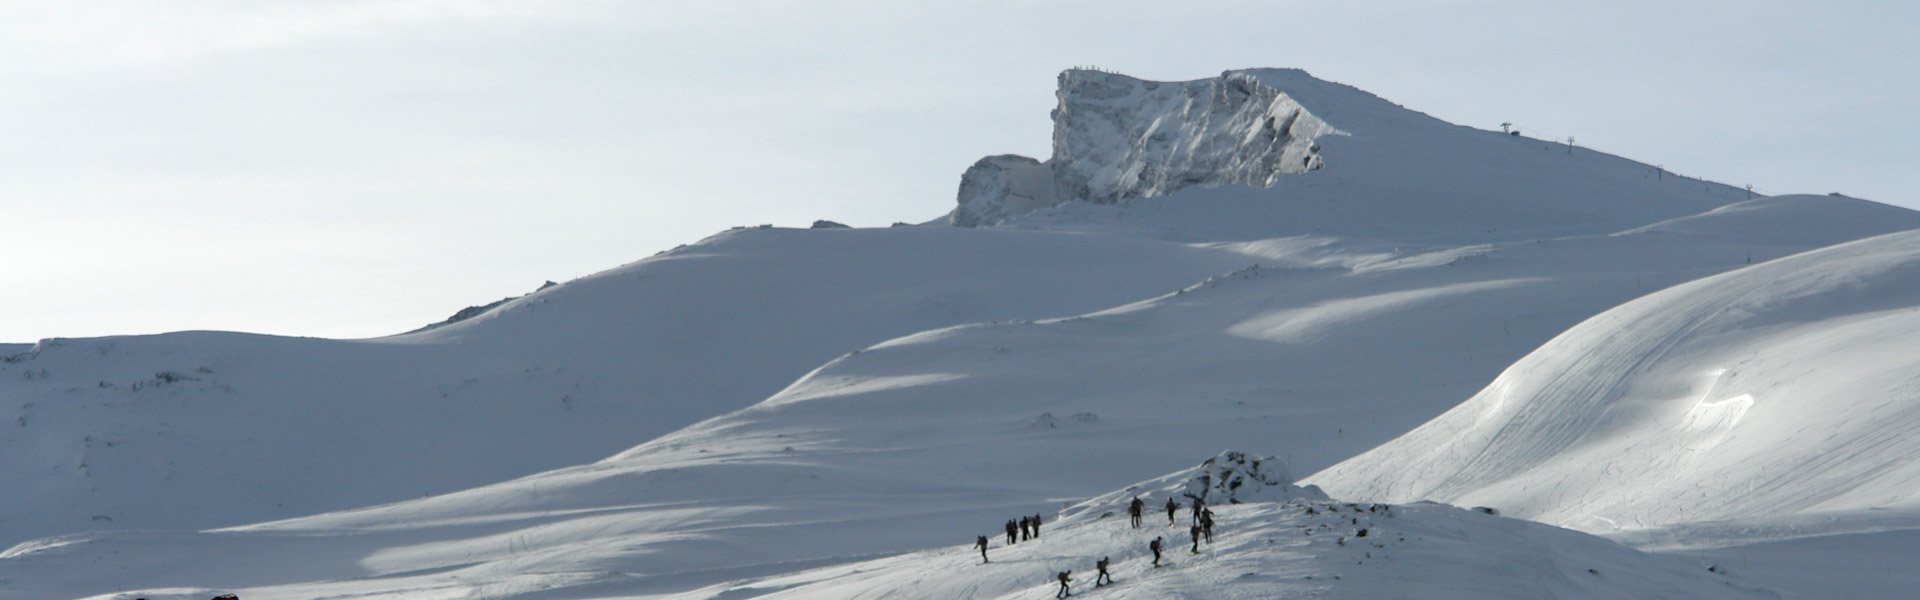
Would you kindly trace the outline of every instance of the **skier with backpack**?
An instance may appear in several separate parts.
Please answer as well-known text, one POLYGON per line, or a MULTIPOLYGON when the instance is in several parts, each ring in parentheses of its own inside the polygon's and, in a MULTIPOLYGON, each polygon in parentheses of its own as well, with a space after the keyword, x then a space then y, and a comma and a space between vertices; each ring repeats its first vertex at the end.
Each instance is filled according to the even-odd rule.
POLYGON ((990 562, 987 555, 987 552, 989 541, 987 536, 982 535, 977 537, 976 546, 979 550, 983 560, 983 564, 990 562))
POLYGON ((1158 536, 1149 542, 1149 548, 1154 555, 1153 566, 1156 568, 1160 566, 1162 543, 1162 538, 1158 536))
POLYGON ((1071 570, 1058 573, 1056 577, 1059 583, 1060 588, 1056 595, 1056 598, 1065 598, 1071 596, 1069 585, 1071 570))
POLYGON ((1112 579, 1108 571, 1109 561, 1109 557, 1104 557, 1095 563, 1098 571, 1095 584, 1097 588, 1107 584, 1112 583, 1112 579))
POLYGON ((1132 527, 1138 529, 1141 525, 1142 515, 1144 506, 1144 502, 1136 496, 1132 500, 1128 508, 1128 512, 1132 527))

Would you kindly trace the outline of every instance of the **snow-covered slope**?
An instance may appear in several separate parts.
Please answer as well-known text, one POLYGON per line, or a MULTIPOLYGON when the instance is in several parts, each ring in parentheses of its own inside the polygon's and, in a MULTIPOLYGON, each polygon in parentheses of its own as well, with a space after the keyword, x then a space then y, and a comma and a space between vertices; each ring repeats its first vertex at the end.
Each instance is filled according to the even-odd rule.
POLYGON ((369 340, 323 340, 209 332, 114 338, 50 340, 8 355, 0 370, 0 479, 11 492, 0 496, 0 546, 37 536, 93 529, 194 529, 303 515, 442 493, 598 459, 710 416, 752 404, 834 356, 915 331, 974 321, 1071 315, 1153 295, 1244 264, 1244 257, 1227 251, 1118 236, 940 228, 854 230, 740 229, 669 253, 532 294, 477 317, 416 334, 369 340))
MULTIPOLYGON (((731 549, 756 552, 810 549, 819 557, 746 567, 689 569, 682 575, 651 576, 629 570, 636 564, 699 564, 682 553, 716 553, 701 535, 676 534, 672 553, 637 552, 607 544, 577 544, 560 551, 540 547, 554 538, 590 538, 593 529, 628 528, 645 523, 602 511, 587 529, 557 524, 509 533, 502 522, 436 523, 481 535, 485 542, 433 543, 391 529, 372 546, 366 536, 348 536, 272 526, 190 537, 125 536, 112 540, 125 555, 113 563, 165 569, 168 585, 138 592, 151 600, 197 600, 235 590, 244 598, 675 598, 1026 598, 1057 589, 1052 574, 1071 569, 1077 594, 1093 589, 1094 561, 1109 558, 1115 583, 1099 593, 1116 598, 1380 598, 1778 598, 1740 577, 1687 557, 1660 557, 1575 532, 1434 504, 1396 505, 1342 503, 1284 481, 1285 464, 1229 453, 1194 467, 1079 502, 1056 514, 1045 511, 1039 537, 1009 544, 998 528, 1014 511, 969 514, 967 518, 899 518, 916 512, 910 507, 873 505, 883 520, 858 519, 834 523, 884 540, 905 526, 960 540, 989 536, 986 563, 971 545, 951 545, 880 558, 849 551, 843 540, 783 535, 771 546, 731 549), (1196 542, 1190 532, 1193 498, 1206 499, 1216 518, 1214 537, 1196 542), (350 577, 305 563, 259 560, 276 553, 300 553, 336 569, 361 556, 350 577), (1149 502, 1140 528, 1128 524, 1125 505, 1134 496, 1149 502), (483 561, 413 570, 404 567, 458 555, 483 561), (1149 541, 1163 540, 1161 564, 1155 568, 1149 541), (1171 517, 1160 508, 1169 497, 1183 507, 1171 517)), ((55 541, 12 560, 91 555, 99 549, 55 541)), ((688 505, 676 517, 720 528, 730 515, 688 505)), ((93 598, 118 600, 126 594, 110 592, 93 598)), ((895 501, 911 504, 921 499, 901 494, 895 501)))
POLYGON ((1155 520, 1140 529, 1129 528, 1124 517, 1096 521, 1070 520, 1038 540, 990 549, 987 564, 973 547, 955 546, 784 575, 735 581, 666 597, 678 599, 745 597, 789 600, 832 600, 862 598, 1040 599, 1059 589, 1054 574, 1070 570, 1071 593, 1118 600, 1181 598, 1264 599, 1317 598, 1338 599, 1419 598, 1437 600, 1530 599, 1636 599, 1780 598, 1744 579, 1711 571, 1691 559, 1644 554, 1605 540, 1551 527, 1436 504, 1392 505, 1302 501, 1289 503, 1267 502, 1219 507, 1216 536, 1193 553, 1185 522, 1174 528, 1155 520), (1096 588, 1096 560, 1109 559, 1112 583, 1096 588), (1166 540, 1161 566, 1155 567, 1147 543, 1158 536, 1166 540))
MULTIPOLYGON (((1920 403, 1920 361, 1920 233, 1904 232, 1818 250, 1674 287, 1601 314, 1562 334, 1515 364, 1471 400, 1400 439, 1313 477, 1336 494, 1386 501, 1426 499, 1497 506, 1509 514, 1592 531, 1644 528, 1696 521, 1801 519, 1792 534, 1805 535, 1820 529, 1808 515, 1879 512, 1875 519, 1832 519, 1832 527, 1856 529, 1920 514, 1920 403)), ((1717 229, 1689 222, 1687 230, 1717 229)))
MULTIPOLYGON (((1310 471, 1386 441, 1474 393, 1509 363, 1585 316, 1658 287, 1788 252, 1794 248, 1731 238, 1645 232, 1456 248, 1383 248, 1377 243, 1308 238, 1216 245, 1262 263, 1161 297, 1073 318, 979 324, 920 332, 833 360, 759 405, 675 432, 600 463, 390 506, 187 536, 80 536, 21 547, 0 564, 0 576, 80 596, 101 580, 87 565, 115 556, 115 579, 141 588, 220 584, 301 596, 293 581, 348 581, 363 595, 427 587, 500 598, 531 593, 540 586, 583 586, 582 597, 612 580, 662 593, 692 590, 748 576, 951 543, 954 534, 1006 514, 1028 514, 1179 467, 1179 459, 1234 445, 1280 456, 1310 471), (325 535, 327 554, 300 550, 325 535), (187 548, 194 561, 163 548, 187 548)), ((1830 212, 1836 232, 1886 219, 1864 201, 1853 221, 1844 205, 1830 212)), ((1765 239, 1771 229, 1804 226, 1796 210, 1785 218, 1740 230, 1765 239)))
POLYGON ((752 596, 771 599, 928 598, 1032 598, 1060 588, 1056 574, 1068 570, 1071 593, 1096 592, 1103 598, 1358 598, 1413 597, 1440 599, 1537 598, 1775 598, 1779 596, 1695 561, 1643 554, 1604 540, 1546 526, 1430 503, 1409 505, 1361 504, 1332 501, 1316 489, 1291 486, 1280 460, 1225 453, 1196 467, 1095 497, 1067 508, 1035 538, 1009 543, 987 522, 988 548, 958 545, 803 571, 735 580, 665 597, 690 599, 752 596), (1215 530, 1197 541, 1192 535, 1194 499, 1203 501, 1214 514, 1215 530), (1138 526, 1130 524, 1126 507, 1136 497, 1147 507, 1138 526), (1099 560, 1107 560, 1112 583, 1097 582, 1099 560), (1161 506, 1170 498, 1180 507, 1170 515, 1161 506), (1157 538, 1163 546, 1157 559, 1149 544, 1157 538))

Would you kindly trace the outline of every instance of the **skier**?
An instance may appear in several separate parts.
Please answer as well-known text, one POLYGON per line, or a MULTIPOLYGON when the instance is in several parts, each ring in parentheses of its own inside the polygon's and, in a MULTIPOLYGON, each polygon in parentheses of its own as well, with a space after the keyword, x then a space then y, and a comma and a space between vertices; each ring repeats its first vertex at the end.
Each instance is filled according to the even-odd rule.
POLYGON ((1200 519, 1201 513, 1207 510, 1205 503, 1204 498, 1195 498, 1194 503, 1190 506, 1193 524, 1197 525, 1200 519))
POLYGON ((1197 525, 1192 525, 1190 528, 1190 535, 1192 539, 1192 547, 1190 551, 1192 553, 1197 554, 1198 550, 1198 544, 1202 535, 1201 527, 1197 525))
POLYGON ((1069 585, 1071 570, 1058 573, 1056 577, 1060 585, 1060 588, 1056 595, 1056 598, 1065 598, 1071 596, 1069 585))
POLYGON ((1179 507, 1178 503, 1170 496, 1164 506, 1169 518, 1169 525, 1172 526, 1176 525, 1176 514, 1179 507))
POLYGON ((1132 528, 1139 528, 1141 524, 1144 502, 1137 497, 1134 497, 1129 505, 1128 511, 1132 528))
POLYGON ((983 564, 991 562, 989 561, 987 555, 987 551, 989 543, 987 536, 981 535, 983 536, 977 536, 976 546, 979 550, 982 556, 983 564))
POLYGON ((1213 541, 1213 528, 1214 522, 1212 510, 1206 510, 1201 513, 1200 520, 1200 529, 1206 540, 1210 545, 1213 541))
POLYGON ((1022 541, 1031 539, 1032 535, 1032 525, 1031 518, 1023 515, 1018 522, 1020 533, 1020 537, 1022 541))
POLYGON ((1017 533, 1019 530, 1014 520, 1010 520, 1005 523, 1004 528, 1007 538, 1007 544, 1012 545, 1018 542, 1017 533))
POLYGON ((1040 529, 1042 522, 1042 518, 1041 514, 1032 515, 1031 529, 1032 527, 1032 536, 1037 539, 1040 534, 1040 529))
POLYGON ((1108 570, 1109 561, 1108 557, 1104 557, 1095 563, 1098 571, 1095 586, 1099 587, 1113 582, 1108 570))
POLYGON ((1160 566, 1162 543, 1162 538, 1157 536, 1157 537, 1150 541, 1149 548, 1152 552, 1154 556, 1153 565, 1156 568, 1160 566))

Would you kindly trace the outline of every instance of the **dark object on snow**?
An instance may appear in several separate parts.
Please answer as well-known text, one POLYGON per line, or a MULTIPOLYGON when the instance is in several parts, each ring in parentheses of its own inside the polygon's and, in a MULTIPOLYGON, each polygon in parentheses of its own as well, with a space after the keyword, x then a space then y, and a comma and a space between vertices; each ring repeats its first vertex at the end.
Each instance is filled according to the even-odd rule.
POLYGON ((1209 544, 1213 543, 1213 531, 1214 523, 1213 514, 1210 509, 1206 509, 1201 513, 1199 525, 1202 533, 1209 544))
POLYGON ((1190 528, 1190 535, 1192 539, 1192 547, 1190 551, 1197 554, 1198 550, 1198 545, 1202 536, 1202 531, 1200 526, 1196 525, 1192 525, 1190 528))
POLYGON ((1474 511, 1489 515, 1499 516, 1498 510, 1490 507, 1479 506, 1473 508, 1474 511))
POLYGON ((1139 528, 1141 524, 1144 502, 1137 497, 1134 497, 1130 504, 1128 510, 1132 528, 1139 528))
POLYGON ((224 595, 216 596, 210 600, 239 600, 237 595, 231 594, 222 594, 224 595))
POLYGON ((1017 544, 1018 538, 1019 527, 1014 520, 1010 520, 1005 523, 1004 528, 1007 538, 1007 545, 1017 544))
POLYGON ((1109 562, 1109 557, 1104 557, 1095 563, 1098 571, 1095 584, 1098 587, 1113 582, 1108 570, 1109 562))
POLYGON ((817 220, 811 225, 811 229, 849 229, 850 226, 840 223, 828 220, 817 220))
POLYGON ((980 552, 984 563, 989 563, 987 552, 989 541, 987 536, 981 535, 983 536, 977 536, 976 546, 980 552))
POLYGON ((1169 518, 1169 525, 1172 526, 1176 525, 1176 514, 1179 507, 1178 503, 1173 498, 1169 497, 1165 505, 1165 509, 1169 518))
POLYGON ((1158 536, 1149 542, 1149 548, 1154 555, 1153 566, 1157 568, 1161 558, 1162 538, 1158 536))
MULTIPOLYGON (((443 321, 425 326, 406 333, 416 333, 431 330, 486 314, 514 300, 526 297, 526 295, 505 298, 483 305, 472 306, 462 309, 443 321)), ((542 291, 560 285, 553 281, 547 280, 535 292, 542 291)))
POLYGON ((1055 598, 1065 598, 1071 596, 1069 585, 1071 570, 1058 573, 1056 577, 1060 585, 1060 588, 1055 598))
POLYGON ((1363 528, 1358 530, 1355 537, 1362 538, 1367 537, 1369 533, 1369 528, 1363 528))
POLYGON ((1024 541, 1032 538, 1032 524, 1031 517, 1026 516, 1022 516, 1018 522, 1018 526, 1021 540, 1024 541))
POLYGON ((1040 514, 1032 515, 1031 527, 1032 531, 1032 536, 1037 539, 1040 534, 1040 529, 1042 522, 1042 517, 1040 514))

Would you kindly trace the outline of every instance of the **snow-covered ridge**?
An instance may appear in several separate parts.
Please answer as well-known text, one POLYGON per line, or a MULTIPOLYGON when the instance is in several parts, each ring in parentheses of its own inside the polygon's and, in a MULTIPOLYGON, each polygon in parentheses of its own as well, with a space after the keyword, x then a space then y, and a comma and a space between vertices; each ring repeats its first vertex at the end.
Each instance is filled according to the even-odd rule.
MULTIPOLYGON (((1190 490, 1157 485, 1195 475, 1191 469, 1097 497, 1046 523, 1044 535, 1010 544, 989 535, 986 547, 959 545, 801 571, 749 577, 661 597, 671 600, 746 597, 773 599, 918 598, 1032 599, 1060 590, 1057 574, 1067 570, 1071 594, 1119 600, 1178 598, 1568 598, 1780 598, 1778 594, 1688 557, 1650 555, 1585 534, 1433 503, 1398 505, 1346 503, 1327 499, 1316 490, 1279 484, 1262 488, 1275 494, 1243 503, 1208 503, 1219 524, 1217 532, 1194 537, 1190 490), (1145 500, 1149 512, 1137 527, 1124 514, 1133 497, 1145 500), (1170 493, 1182 508, 1168 517, 1160 506, 1170 493), (1100 560, 1110 567, 1111 583, 1099 581, 1100 560), (1149 546, 1156 539, 1163 545, 1158 557, 1149 546)), ((1199 470, 1246 468, 1248 461, 1221 456, 1199 470)))
POLYGON ((962 226, 992 225, 1007 218, 1073 200, 1110 204, 1132 199, 1165 195, 1187 187, 1235 184, 1262 188, 1270 186, 1282 175, 1320 168, 1316 137, 1343 133, 1312 114, 1285 93, 1249 75, 1228 73, 1212 79, 1184 82, 1156 82, 1092 70, 1068 70, 1059 75, 1058 106, 1054 111, 1053 157, 1044 162, 1011 154, 982 158, 963 175, 956 209, 950 216, 951 223, 962 226))

